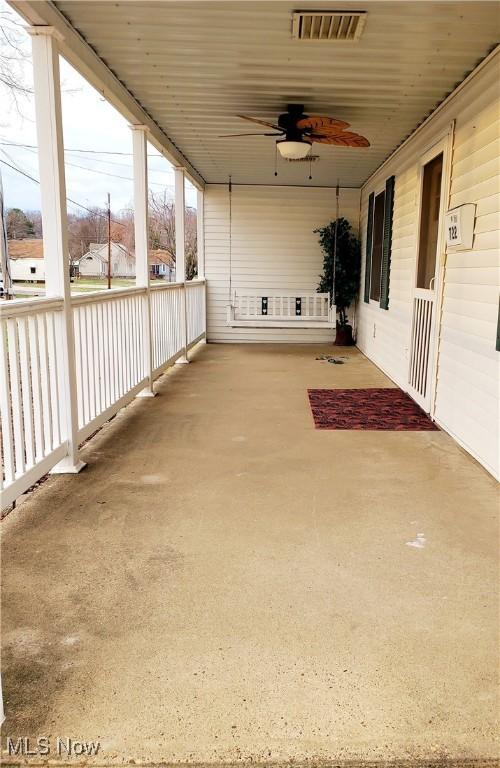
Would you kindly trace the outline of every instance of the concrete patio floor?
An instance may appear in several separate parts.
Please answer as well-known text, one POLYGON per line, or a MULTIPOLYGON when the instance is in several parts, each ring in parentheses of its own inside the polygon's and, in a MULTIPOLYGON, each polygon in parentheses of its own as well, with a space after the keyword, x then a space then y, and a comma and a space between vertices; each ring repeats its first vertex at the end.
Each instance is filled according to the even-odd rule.
POLYGON ((7 715, 2 738, 41 735, 102 742, 98 763, 330 760, 342 761, 491 759, 497 756, 498 534, 496 482, 443 432, 343 432, 314 430, 306 388, 392 386, 391 382, 356 350, 333 350, 347 358, 340 367, 314 359, 333 348, 262 345, 199 346, 191 366, 175 366, 158 382, 155 400, 135 400, 84 447, 87 468, 78 476, 52 476, 4 520, 2 551, 3 589, 3 684, 7 715), (409 546, 419 533, 426 535, 424 548, 409 546))

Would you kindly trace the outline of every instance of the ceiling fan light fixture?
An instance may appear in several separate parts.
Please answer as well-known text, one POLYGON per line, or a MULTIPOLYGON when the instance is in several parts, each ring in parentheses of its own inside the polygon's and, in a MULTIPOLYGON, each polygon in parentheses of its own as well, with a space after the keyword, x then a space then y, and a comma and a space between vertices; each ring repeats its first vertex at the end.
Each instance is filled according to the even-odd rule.
POLYGON ((307 141, 299 141, 283 140, 277 142, 277 147, 280 154, 284 159, 293 160, 297 160, 306 158, 310 151, 311 147, 311 143, 307 141))

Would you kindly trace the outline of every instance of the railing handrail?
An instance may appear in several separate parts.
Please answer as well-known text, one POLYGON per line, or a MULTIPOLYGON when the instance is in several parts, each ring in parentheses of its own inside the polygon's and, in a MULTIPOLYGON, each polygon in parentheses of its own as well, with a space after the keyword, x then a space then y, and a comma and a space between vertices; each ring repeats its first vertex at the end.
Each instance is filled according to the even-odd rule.
MULTIPOLYGON (((62 309, 63 297, 29 297, 20 299, 4 300, 0 301, 0 320, 40 311, 57 311, 62 309)), ((71 294, 71 305, 76 306, 103 300, 109 300, 119 297, 143 294, 146 290, 145 286, 132 286, 71 294)), ((184 284, 187 288, 205 284, 206 280, 202 278, 197 278, 185 283, 180 282, 150 283, 151 290, 180 290, 184 284)))
POLYGON ((205 284, 206 282, 205 278, 196 278, 190 281, 182 282, 165 282, 159 281, 151 282, 150 285, 151 290, 171 290, 180 289, 184 286, 187 288, 205 284))
POLYGON ((64 301, 62 297, 33 297, 26 299, 17 299, 0 301, 0 319, 6 319, 23 315, 24 314, 32 314, 37 312, 62 311, 64 301))
POLYGON ((154 291, 163 290, 172 290, 181 289, 185 283, 179 282, 168 282, 156 281, 150 283, 150 289, 154 291))
POLYGON ((94 291, 85 293, 71 294, 71 302, 72 306, 78 306, 86 304, 91 304, 100 301, 108 301, 113 299, 144 294, 148 291, 145 286, 135 286, 131 287, 128 287, 94 291))

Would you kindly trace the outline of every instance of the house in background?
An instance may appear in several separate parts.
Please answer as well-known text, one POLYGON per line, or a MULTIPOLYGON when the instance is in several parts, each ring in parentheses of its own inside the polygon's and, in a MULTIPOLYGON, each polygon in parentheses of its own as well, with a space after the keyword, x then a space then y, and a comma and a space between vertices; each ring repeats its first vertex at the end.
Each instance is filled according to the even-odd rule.
POLYGON ((20 281, 45 282, 45 265, 43 251, 43 239, 17 239, 8 241, 8 252, 10 260, 12 281, 20 281))
POLYGON ((155 279, 163 279, 172 282, 175 280, 175 261, 173 255, 170 251, 162 249, 153 249, 149 251, 148 259, 149 263, 150 278, 155 279))
MULTIPOLYGON (((103 278, 107 276, 108 272, 108 243, 91 243, 89 251, 73 262, 78 268, 79 275, 87 277, 103 278)), ((126 247, 119 243, 111 242, 111 277, 130 278, 135 276, 135 257, 126 247)))

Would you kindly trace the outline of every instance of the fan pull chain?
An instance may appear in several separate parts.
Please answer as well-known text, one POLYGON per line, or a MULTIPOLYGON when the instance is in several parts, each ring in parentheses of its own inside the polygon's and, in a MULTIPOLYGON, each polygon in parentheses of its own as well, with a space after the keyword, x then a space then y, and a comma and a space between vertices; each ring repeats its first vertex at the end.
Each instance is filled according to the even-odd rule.
POLYGON ((277 167, 278 155, 277 142, 275 142, 275 167, 274 176, 276 177, 278 176, 277 167))
POLYGON ((309 180, 312 180, 312 158, 310 154, 309 159, 309 180))

